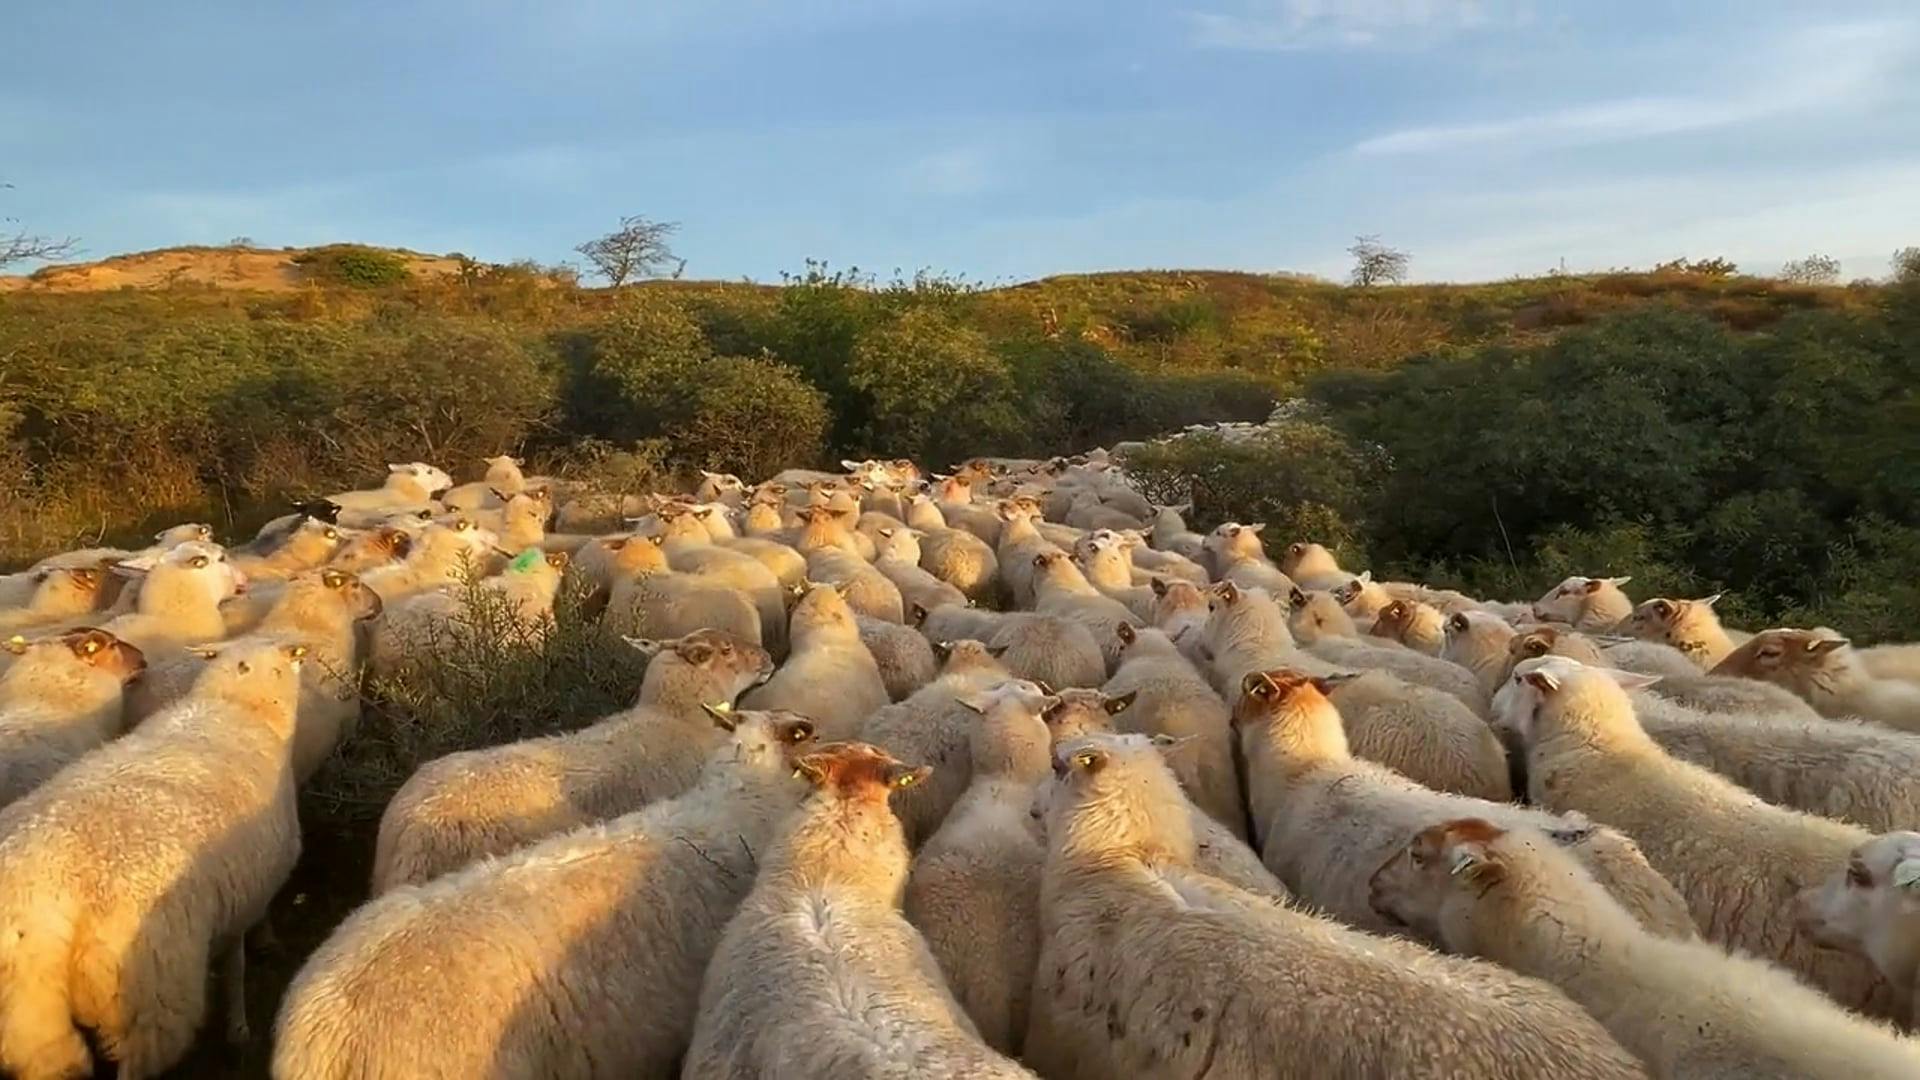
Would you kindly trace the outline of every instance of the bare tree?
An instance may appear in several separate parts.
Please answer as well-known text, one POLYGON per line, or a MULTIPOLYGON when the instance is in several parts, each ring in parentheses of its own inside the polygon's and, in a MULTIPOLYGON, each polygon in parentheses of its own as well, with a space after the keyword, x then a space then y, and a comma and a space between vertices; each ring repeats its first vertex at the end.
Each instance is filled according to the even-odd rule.
MULTIPOLYGON (((0 267, 23 261, 60 258, 73 252, 79 242, 73 237, 55 238, 29 233, 20 227, 16 218, 0 218, 0 267)), ((12 184, 0 183, 0 188, 10 189, 12 184)))
POLYGON ((597 273, 615 287, 639 278, 665 276, 679 277, 685 266, 685 261, 674 254, 667 240, 679 227, 676 222, 656 222, 642 216, 623 216, 616 231, 578 246, 574 249, 586 258, 597 273))
POLYGON ((1356 237, 1356 243, 1346 250, 1354 256, 1355 264, 1350 276, 1351 283, 1356 286, 1369 287, 1381 284, 1397 284, 1403 282, 1407 275, 1410 257, 1407 253, 1384 245, 1376 234, 1356 237))

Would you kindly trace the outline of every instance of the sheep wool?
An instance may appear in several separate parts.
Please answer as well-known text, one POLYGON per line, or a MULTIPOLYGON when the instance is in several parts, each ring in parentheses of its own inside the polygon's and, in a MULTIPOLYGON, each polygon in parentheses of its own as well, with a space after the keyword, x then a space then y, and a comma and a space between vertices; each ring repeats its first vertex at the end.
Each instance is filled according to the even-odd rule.
POLYGON ((1599 578, 1573 576, 1554 587, 1533 604, 1533 615, 1538 621, 1564 623, 1579 631, 1610 631, 1633 614, 1634 605, 1622 590, 1631 577, 1599 578))
POLYGON ((1003 1054, 1018 1055, 1026 1030, 1029 998, 1038 950, 1039 883, 1044 851, 1041 832, 1030 814, 1035 792, 1050 771, 1050 739, 1040 712, 1053 700, 1030 682, 1009 682, 991 691, 961 699, 962 705, 981 714, 970 733, 971 778, 962 796, 913 861, 902 904, 907 919, 923 934, 950 987, 987 1044, 1003 1054))
MULTIPOLYGON (((1369 904, 1368 875, 1421 828, 1452 817, 1479 816, 1503 825, 1566 829, 1585 823, 1533 809, 1433 791, 1379 765, 1350 756, 1339 713, 1324 694, 1324 681, 1277 669, 1248 675, 1234 714, 1246 764, 1255 835, 1267 866, 1304 901, 1360 929, 1389 934, 1401 928, 1379 915, 1369 904)), ((1683 898, 1620 832, 1595 829, 1574 852, 1652 933, 1692 937, 1693 923, 1683 898)))
POLYGON ((1169 736, 1180 744, 1168 753, 1171 766, 1191 800, 1243 842, 1247 837, 1247 819, 1234 753, 1229 708, 1161 630, 1121 624, 1116 632, 1121 645, 1121 661, 1113 677, 1103 686, 1103 692, 1129 704, 1114 716, 1118 732, 1169 736))
POLYGON ((689 792, 602 824, 587 826, 421 885, 389 892, 355 912, 311 957, 290 987, 277 1026, 272 1074, 279 1080, 510 1076, 581 1080, 605 1076, 671 1076, 692 1032, 702 973, 725 924, 755 878, 755 856, 807 790, 795 777, 793 755, 812 739, 811 724, 790 714, 714 712, 725 737, 689 792))
POLYGON ((1912 992, 1920 988, 1920 907, 1915 895, 1920 889, 1920 833, 1902 830, 1876 836, 1856 847, 1846 865, 1832 868, 1827 877, 1804 888, 1797 899, 1797 923, 1817 944, 1865 956, 1891 984, 1906 991, 1915 1013, 1907 1019, 1909 1031, 1920 1025, 1920 999, 1912 992))
POLYGON ((108 588, 110 579, 105 567, 53 567, 30 572, 24 577, 37 582, 25 597, 22 605, 10 609, 0 602, 0 634, 9 634, 48 623, 81 617, 96 610, 114 592, 108 588))
POLYGON ((936 960, 898 907, 910 869, 905 839, 886 802, 890 792, 910 787, 927 777, 927 767, 910 768, 865 743, 827 745, 800 759, 800 770, 815 790, 766 852, 752 890, 726 928, 702 984, 698 1017, 681 1075, 689 1077, 779 1076, 831 1080, 849 1076, 1011 1078, 1033 1075, 987 1046, 945 983, 936 960))
POLYGON ((1369 630, 1369 635, 1393 641, 1424 655, 1439 656, 1445 642, 1444 624, 1445 616, 1438 607, 1416 600, 1394 600, 1381 608, 1369 630))
POLYGON ((1330 699, 1337 708, 1353 755, 1387 766, 1424 787, 1502 803, 1511 801, 1514 794, 1509 773, 1507 752, 1490 726, 1452 695, 1404 681, 1391 673, 1376 670, 1328 677, 1330 699))
POLYGON ((1770 805, 1728 780, 1664 753, 1640 726, 1624 687, 1646 681, 1644 676, 1590 667, 1564 657, 1545 657, 1522 662, 1496 704, 1502 722, 1514 727, 1527 746, 1529 782, 1534 803, 1558 811, 1579 811, 1625 832, 1684 896, 1698 926, 1709 939, 1784 966, 1846 1006, 1877 1015, 1890 1015, 1890 989, 1863 959, 1820 949, 1794 932, 1794 899, 1798 891, 1841 863, 1868 834, 1858 827, 1770 805))
POLYGON ((1005 620, 986 639, 991 648, 999 650, 1002 664, 1011 675, 1059 688, 1099 686, 1107 676, 1105 659, 1093 632, 1081 623, 1057 616, 1020 614, 1005 620))
POLYGON ((1703 943, 1651 936, 1548 837, 1532 830, 1503 830, 1481 819, 1441 822, 1418 835, 1403 853, 1384 864, 1374 878, 1375 902, 1399 917, 1427 925, 1452 953, 1487 958, 1515 971, 1551 982, 1588 1011, 1658 1076, 1727 1080, 1796 1080, 1808 1077, 1892 1079, 1920 1075, 1920 1047, 1884 1026, 1853 1016, 1777 967, 1703 943))
POLYGON ((208 963, 220 955, 230 1041, 249 1036, 244 1009, 244 932, 261 918, 298 857, 300 845, 289 751, 298 692, 299 647, 263 645, 228 649, 197 681, 189 698, 78 761, 0 813, 0 1041, 0 1064, 21 1080, 48 1080, 89 1074, 93 1060, 79 1029, 92 1031, 102 1052, 127 1077, 152 1077, 174 1064, 188 1051, 205 1015, 208 963))
POLYGON ((84 628, 35 642, 12 638, 0 644, 0 648, 21 658, 0 676, 0 808, 31 792, 73 760, 119 735, 123 728, 125 686, 146 669, 141 651, 101 630, 84 628))
POLYGON ((978 711, 965 703, 1001 684, 1018 685, 990 648, 970 639, 938 644, 943 666, 937 678, 902 702, 882 707, 864 720, 859 729, 859 738, 910 765, 926 765, 935 770, 929 780, 898 796, 893 805, 910 847, 917 846, 932 834, 970 784, 970 733, 978 724, 978 711))
POLYGON ((940 667, 932 646, 923 634, 897 623, 856 615, 860 637, 875 661, 891 701, 897 702, 905 699, 937 676, 940 667))
POLYGON ((1700 670, 1710 670, 1726 657, 1738 644, 1722 625, 1713 608, 1722 595, 1717 593, 1699 600, 1655 598, 1642 602, 1617 628, 1619 632, 1644 640, 1659 642, 1677 648, 1700 670))
POLYGON ((1202 632, 1200 649, 1208 662, 1214 687, 1229 703, 1237 696, 1247 673, 1279 667, 1287 667, 1316 674, 1332 674, 1335 667, 1297 648, 1285 613, 1271 595, 1259 590, 1243 590, 1229 581, 1216 585, 1209 595, 1210 613, 1202 632))
POLYGON ((1553 988, 1482 962, 1437 955, 1411 943, 1375 938, 1269 902, 1192 870, 1191 832, 1155 810, 1177 794, 1177 783, 1147 739, 1136 736, 1087 736, 1058 746, 1047 814, 1048 845, 1041 899, 1041 949, 1025 1057, 1041 1074, 1061 1080, 1217 1076, 1398 1077, 1637 1077, 1645 1074, 1600 1026, 1553 988))

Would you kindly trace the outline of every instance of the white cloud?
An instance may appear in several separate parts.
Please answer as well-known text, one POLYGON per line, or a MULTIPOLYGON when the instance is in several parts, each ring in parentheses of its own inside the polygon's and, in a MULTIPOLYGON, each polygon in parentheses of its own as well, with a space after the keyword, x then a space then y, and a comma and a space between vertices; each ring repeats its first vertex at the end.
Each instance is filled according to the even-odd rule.
POLYGON ((1738 72, 1729 72, 1717 90, 1690 95, 1634 96, 1493 120, 1411 127, 1364 139, 1352 148, 1362 155, 1420 154, 1498 146, 1554 147, 1619 141, 1728 127, 1791 114, 1865 105, 1890 88, 1889 75, 1914 62, 1916 29, 1913 23, 1856 23, 1796 31, 1741 59, 1738 72))
POLYGON ((1269 51, 1421 45, 1461 32, 1524 22, 1530 17, 1529 5, 1521 0, 1266 0, 1248 5, 1241 12, 1193 11, 1186 13, 1194 44, 1204 48, 1269 51))

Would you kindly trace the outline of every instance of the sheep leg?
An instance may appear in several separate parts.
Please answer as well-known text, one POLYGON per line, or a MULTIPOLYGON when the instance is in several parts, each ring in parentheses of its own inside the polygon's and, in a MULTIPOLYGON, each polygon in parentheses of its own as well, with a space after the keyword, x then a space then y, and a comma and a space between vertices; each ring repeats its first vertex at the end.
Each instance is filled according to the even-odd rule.
POLYGON ((282 943, 274 929, 270 917, 263 917, 248 933, 249 945, 257 951, 276 953, 282 950, 282 943))
POLYGON ((245 988, 245 935, 241 935, 229 948, 223 958, 222 967, 223 992, 226 1010, 226 1040, 231 1045, 242 1045, 252 1040, 246 1011, 245 988))

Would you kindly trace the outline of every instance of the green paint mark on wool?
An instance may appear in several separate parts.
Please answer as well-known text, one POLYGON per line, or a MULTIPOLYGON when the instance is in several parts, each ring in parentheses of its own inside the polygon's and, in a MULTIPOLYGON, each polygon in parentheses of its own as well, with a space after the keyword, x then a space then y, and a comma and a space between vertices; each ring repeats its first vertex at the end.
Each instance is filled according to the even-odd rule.
POLYGON ((509 562, 506 570, 516 573, 525 573, 537 566, 544 556, 543 550, 537 548, 528 548, 509 562))

